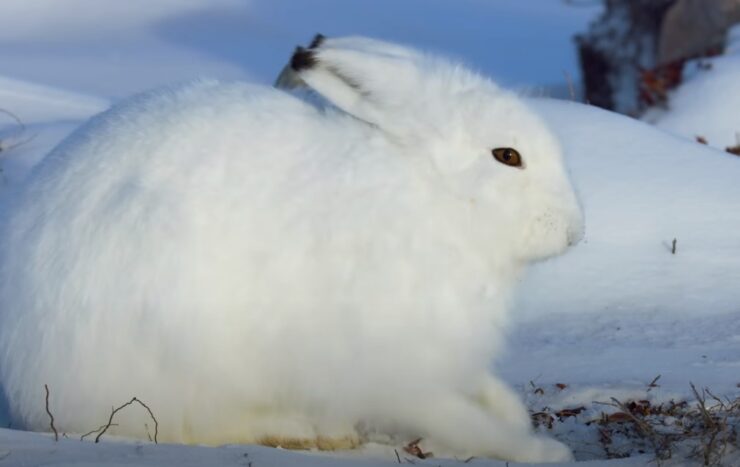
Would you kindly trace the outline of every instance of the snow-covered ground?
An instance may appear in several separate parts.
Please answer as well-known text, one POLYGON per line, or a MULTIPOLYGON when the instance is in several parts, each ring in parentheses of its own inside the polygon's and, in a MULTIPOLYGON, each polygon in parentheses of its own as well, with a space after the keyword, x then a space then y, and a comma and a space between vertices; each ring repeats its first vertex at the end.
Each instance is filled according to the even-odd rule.
MULTIPOLYGON (((594 430, 583 423, 612 408, 593 403, 646 398, 653 403, 692 398, 690 381, 732 398, 740 394, 740 160, 722 151, 740 130, 740 49, 734 44, 725 56, 713 59, 711 70, 696 70, 672 96, 670 109, 650 117, 660 128, 576 103, 536 99, 531 102, 560 136, 587 216, 586 240, 566 256, 534 266, 521 286, 508 353, 495 366, 523 395, 534 412, 585 406, 583 413, 554 426, 553 433, 571 445, 582 465, 627 466, 647 464, 650 454, 622 460, 584 462, 605 457, 594 430), (695 135, 707 137, 711 147, 694 142, 695 135), (658 387, 647 387, 659 374, 658 387)), ((564 72, 578 76, 570 36, 582 28, 599 8, 568 7, 558 0, 441 1, 430 0, 346 2, 341 0, 303 2, 256 0, 3 0, 0 5, 0 108, 12 114, 0 113, 0 166, 3 178, 1 192, 19 181, 49 149, 84 120, 121 97, 164 83, 203 76, 271 82, 294 46, 320 31, 332 35, 355 33, 404 42, 458 56, 508 85, 538 90, 563 81, 564 72)), ((31 465, 317 465, 383 465, 397 462, 393 446, 370 444, 358 452, 325 457, 252 446, 208 447, 164 446, 127 442, 81 443, 72 436, 55 444, 49 436, 2 429, 0 433, 0 466, 31 465)), ((460 465, 458 460, 413 461, 434 465, 460 465)), ((0 397, 0 427, 10 422, 0 397)), ((469 463, 504 466, 503 462, 475 459, 469 463)), ((676 456, 668 465, 692 464, 676 456)), ((737 454, 726 465, 740 465, 737 454)))
MULTIPOLYGON (((226 446, 217 448, 174 445, 159 445, 121 440, 98 444, 73 438, 54 442, 53 436, 0 429, 0 465, 26 466, 83 467, 101 466, 170 467, 284 467, 292 466, 311 467, 383 467, 402 464, 418 464, 439 467, 460 467, 466 459, 436 459, 420 460, 401 451, 398 458, 393 450, 377 444, 368 445, 361 452, 339 453, 331 455, 319 455, 254 446, 226 446)), ((642 456, 633 459, 605 461, 587 461, 577 464, 584 467, 623 467, 648 464, 649 456, 642 456)), ((501 461, 482 459, 471 459, 466 463, 479 467, 503 467, 512 464, 501 461)), ((559 464, 548 464, 555 467, 559 464)))
POLYGON ((703 137, 709 145, 721 149, 732 146, 740 146, 740 80, 740 26, 736 26, 729 33, 728 44, 723 56, 700 60, 689 63, 685 72, 685 81, 679 88, 671 92, 667 109, 653 109, 644 116, 644 120, 655 123, 659 127, 676 134, 692 139, 703 137))

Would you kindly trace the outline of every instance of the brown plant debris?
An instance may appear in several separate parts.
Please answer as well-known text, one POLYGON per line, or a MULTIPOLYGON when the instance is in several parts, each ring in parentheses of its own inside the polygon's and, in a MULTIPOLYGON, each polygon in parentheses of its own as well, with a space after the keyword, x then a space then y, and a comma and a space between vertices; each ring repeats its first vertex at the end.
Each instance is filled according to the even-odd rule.
MULTIPOLYGON (((558 409, 544 408, 531 414, 532 423, 537 429, 550 431, 552 435, 568 443, 577 453, 582 442, 581 451, 596 459, 618 459, 644 454, 651 454, 656 465, 660 466, 669 459, 685 460, 705 466, 730 467, 740 454, 740 397, 719 397, 706 388, 698 389, 692 384, 693 399, 657 403, 646 398, 622 401, 612 397, 611 402, 596 402, 589 406, 558 409), (594 445, 584 440, 583 428, 590 434, 585 437, 600 447, 600 452, 590 449, 594 445), (599 412, 598 404, 608 408, 599 412)), ((647 391, 657 386, 657 377, 648 384, 647 391)))
POLYGON ((587 409, 583 406, 572 408, 566 408, 554 413, 562 422, 566 418, 571 417, 575 417, 585 410, 587 409))
POLYGON ((686 401, 652 404, 646 400, 635 400, 623 402, 613 398, 610 405, 620 410, 609 414, 602 413, 600 419, 590 422, 598 425, 599 441, 607 458, 619 458, 628 457, 635 452, 639 453, 652 452, 659 463, 673 457, 675 453, 681 451, 682 456, 700 460, 704 466, 721 466, 723 458, 731 446, 737 446, 737 432, 740 427, 740 399, 733 401, 724 401, 713 395, 706 389, 699 391, 692 385, 696 401, 693 405, 686 401), (707 399, 711 399, 712 403, 707 403, 707 399))
POLYGON ((668 92, 678 86, 683 81, 683 68, 686 60, 680 60, 660 66, 653 69, 641 70, 640 77, 640 83, 639 98, 641 103, 646 106, 665 105, 668 100, 668 92))
POLYGON ((403 448, 405 452, 416 457, 420 459, 427 459, 433 457, 433 453, 429 452, 424 452, 420 445, 422 438, 417 439, 412 441, 405 446, 403 448))
POLYGON ((552 429, 555 421, 555 418, 550 414, 545 411, 540 412, 532 413, 531 418, 532 422, 535 427, 545 426, 548 429, 552 429))

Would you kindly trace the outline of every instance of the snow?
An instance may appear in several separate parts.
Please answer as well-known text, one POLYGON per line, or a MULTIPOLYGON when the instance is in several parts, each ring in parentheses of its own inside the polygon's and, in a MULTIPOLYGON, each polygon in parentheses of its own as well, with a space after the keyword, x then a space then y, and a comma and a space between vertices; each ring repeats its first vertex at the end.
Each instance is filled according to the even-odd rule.
POLYGON ((684 83, 669 95, 668 110, 655 109, 647 113, 643 119, 655 123, 658 127, 693 140, 699 136, 705 138, 710 145, 723 150, 727 147, 740 145, 740 79, 740 27, 735 27, 730 31, 727 49, 725 55, 693 62, 688 64, 684 83))
POLYGON ((678 316, 700 312, 707 314, 737 311, 740 298, 740 239, 728 234, 740 227, 740 212, 735 208, 740 191, 740 161, 735 156, 667 134, 639 121, 584 105, 559 101, 540 101, 533 103, 562 139, 574 181, 584 206, 587 230, 584 242, 567 255, 533 267, 529 280, 523 284, 520 312, 527 317, 554 311, 573 313, 642 313, 669 312, 678 316), (674 237, 676 241, 676 255, 671 253, 674 237))
POLYGON ((66 92, 57 88, 49 87, 0 76, 0 99, 6 108, 19 109, 16 114, 25 124, 55 120, 84 119, 107 108, 110 104, 108 101, 78 93, 66 92))
MULTIPOLYGON (((196 47, 166 38, 169 28, 183 23, 183 32, 197 18, 209 16, 210 31, 217 42, 235 48, 233 33, 236 26, 247 29, 247 13, 251 2, 240 0, 137 0, 124 2, 87 0, 38 0, 31 2, 20 0, 4 0, 0 17, 0 75, 109 98, 120 98, 162 84, 193 79, 203 76, 216 76, 226 79, 246 78, 249 74, 240 64, 224 60, 215 53, 203 53, 196 47), (214 24, 213 16, 222 19, 230 18, 230 28, 223 28, 222 21, 214 24)), ((214 41, 201 36, 202 40, 214 41)))
MULTIPOLYGON (((56 444, 50 435, 0 429, 0 466, 20 466, 39 465, 58 467, 108 466, 163 467, 217 466, 222 467, 282 467, 294 465, 305 467, 379 467, 399 465, 395 452, 379 445, 369 445, 360 453, 345 453, 332 455, 294 452, 257 446, 228 446, 213 448, 199 446, 155 445, 148 443, 123 441, 102 443, 97 445, 89 441, 81 442, 77 439, 61 439, 56 444)), ((443 467, 464 465, 462 460, 433 458, 425 461, 411 457, 401 451, 399 455, 402 463, 443 467)), ((637 458, 604 462, 597 461, 578 463, 583 467, 619 467, 643 465, 648 461, 647 455, 637 458)), ((516 464, 484 459, 472 459, 467 463, 480 467, 502 467, 516 464)), ((560 464, 548 464, 555 467, 560 464)))
POLYGON ((0 173, 5 183, 0 184, 0 193, 19 180, 54 146, 70 132, 90 116, 107 108, 110 104, 109 100, 52 87, 0 76, 0 173))
POLYGON ((173 15, 187 14, 213 7, 236 6, 243 2, 236 0, 129 0, 125 3, 109 1, 91 0, 35 0, 31 2, 20 0, 4 0, 3 5, 3 14, 0 18, 0 38, 9 41, 37 40, 41 37, 67 41, 72 41, 93 33, 125 31, 132 27, 138 28, 146 26, 173 15))
MULTIPOLYGON (((521 284, 508 353, 495 367, 535 409, 586 406, 585 417, 596 417, 604 408, 593 402, 646 398, 655 402, 691 398, 690 381, 731 397, 738 395, 740 380, 740 209, 740 159, 721 150, 736 143, 740 119, 740 40, 734 40, 726 55, 709 60, 712 69, 693 68, 685 84, 671 94, 670 109, 653 112, 645 118, 658 127, 576 103, 538 99, 530 101, 560 136, 586 213, 586 240, 565 256, 534 266, 521 284), (698 134, 708 139, 709 148, 693 141, 698 134), (659 386, 648 391, 648 384, 659 374, 659 386), (556 383, 568 384, 562 391, 553 389, 556 383)), ((569 36, 582 29, 599 8, 570 8, 559 1, 535 0, 463 1, 353 2, 322 0, 313 3, 259 0, 144 0, 125 2, 86 0, 3 0, 0 29, 0 107, 19 117, 26 125, 23 131, 11 115, 0 114, 0 167, 3 179, 0 195, 20 180, 47 151, 83 121, 121 97, 161 84, 204 76, 271 82, 295 44, 306 41, 317 31, 335 35, 352 32, 408 43, 458 56, 510 86, 540 89, 562 81, 564 72, 577 77, 576 61, 569 36)), ((370 466, 397 463, 393 446, 371 443, 359 451, 328 456, 284 451, 255 446, 162 446, 112 439, 99 445, 67 438, 55 443, 46 435, 0 429, 0 466, 33 465, 289 465, 325 466, 344 465, 370 466)), ((555 428, 555 434, 573 447, 580 461, 600 457, 591 432, 565 423, 555 428)), ((621 460, 585 461, 578 465, 615 467, 647 464, 650 455, 621 460)), ((7 409, 0 398, 0 426, 8 424, 7 409)), ((431 465, 460 465, 456 460, 432 459, 431 465)), ((470 463, 497 466, 504 462, 476 459, 470 463)))

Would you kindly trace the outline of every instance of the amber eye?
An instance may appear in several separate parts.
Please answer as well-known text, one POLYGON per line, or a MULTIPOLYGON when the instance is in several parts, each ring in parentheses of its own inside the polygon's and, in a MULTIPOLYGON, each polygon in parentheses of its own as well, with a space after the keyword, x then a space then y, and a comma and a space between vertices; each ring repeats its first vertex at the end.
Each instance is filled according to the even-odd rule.
POLYGON ((492 154, 496 160, 504 164, 514 167, 522 167, 522 160, 519 152, 512 148, 497 148, 492 150, 492 154))

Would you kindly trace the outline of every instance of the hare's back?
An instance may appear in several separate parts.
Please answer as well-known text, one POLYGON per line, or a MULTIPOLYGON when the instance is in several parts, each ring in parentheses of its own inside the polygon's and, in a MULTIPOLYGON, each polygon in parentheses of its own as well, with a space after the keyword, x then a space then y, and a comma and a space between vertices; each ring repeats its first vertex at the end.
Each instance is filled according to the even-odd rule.
MULTIPOLYGON (((270 88, 238 83, 203 82, 162 89, 132 98, 93 118, 46 157, 13 199, 0 230, 2 238, 0 276, 9 286, 0 292, 0 301, 13 302, 30 299, 39 284, 46 284, 60 307, 77 310, 110 309, 114 297, 146 303, 165 299, 199 301, 188 292, 197 289, 223 290, 228 295, 255 254, 274 242, 283 225, 300 212, 293 177, 310 159, 310 151, 326 144, 320 133, 330 131, 321 111, 289 95, 270 88)), ((210 305, 222 298, 209 293, 199 298, 210 305)), ((43 309, 40 297, 23 307, 43 309)))
POLYGON ((192 204, 211 202, 216 207, 238 202, 241 207, 263 195, 265 190, 281 185, 280 178, 310 159, 309 151, 327 138, 319 133, 330 131, 321 111, 290 95, 268 87, 239 83, 221 83, 214 81, 201 81, 180 86, 160 89, 134 97, 93 118, 50 153, 29 178, 18 199, 19 211, 39 211, 48 222, 54 214, 65 220, 97 216, 99 221, 108 216, 140 215, 150 209, 168 209, 174 205, 186 211, 200 208, 192 204))
MULTIPOLYGON (((303 101, 283 92, 268 87, 237 82, 199 81, 178 86, 158 89, 129 99, 90 120, 57 148, 42 166, 47 176, 60 175, 66 171, 74 172, 81 178, 92 173, 144 180, 164 175, 187 174, 207 176, 209 172, 238 169, 240 164, 254 168, 261 157, 278 152, 285 155, 291 147, 306 145, 304 137, 316 132, 315 126, 323 126, 319 111, 303 101)), ((272 164, 281 160, 270 157, 272 164)))

